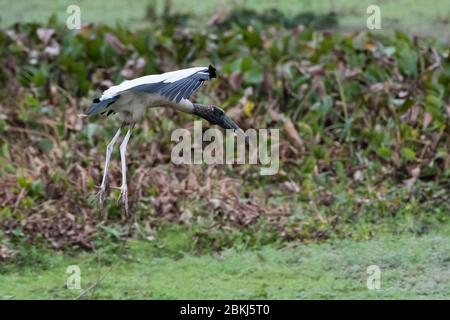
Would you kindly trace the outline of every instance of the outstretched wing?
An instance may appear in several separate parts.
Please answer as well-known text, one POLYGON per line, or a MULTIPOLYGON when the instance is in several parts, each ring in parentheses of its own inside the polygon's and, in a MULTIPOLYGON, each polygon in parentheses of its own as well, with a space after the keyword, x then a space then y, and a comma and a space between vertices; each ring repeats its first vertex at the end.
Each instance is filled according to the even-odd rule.
POLYGON ((157 93, 165 97, 169 100, 178 102, 182 99, 185 99, 191 96, 194 91, 198 89, 203 82, 215 77, 215 70, 211 65, 207 68, 202 68, 189 73, 182 70, 175 72, 169 79, 155 83, 146 83, 138 85, 129 89, 131 91, 149 93, 157 93), (180 72, 180 76, 175 75, 180 72))
POLYGON ((141 92, 151 94, 159 94, 169 100, 178 102, 183 99, 190 97, 195 90, 198 89, 203 82, 216 77, 216 69, 210 65, 209 67, 201 67, 184 69, 159 75, 146 76, 132 80, 123 82, 122 84, 112 87, 105 92, 102 98, 107 98, 119 94, 124 91, 141 92))

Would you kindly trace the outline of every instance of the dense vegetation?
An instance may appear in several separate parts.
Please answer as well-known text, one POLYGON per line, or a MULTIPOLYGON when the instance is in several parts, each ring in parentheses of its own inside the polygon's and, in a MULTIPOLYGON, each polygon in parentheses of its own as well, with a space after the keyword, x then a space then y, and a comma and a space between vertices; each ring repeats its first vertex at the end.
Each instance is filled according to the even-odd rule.
MULTIPOLYGON (((220 248, 234 242, 237 233, 244 244, 296 239, 310 241, 338 237, 364 239, 385 231, 423 233, 448 220, 450 163, 450 57, 448 46, 431 39, 412 38, 400 32, 385 34, 361 32, 344 35, 297 25, 295 20, 264 20, 264 15, 243 15, 239 21, 212 19, 207 30, 191 29, 184 15, 151 16, 155 28, 131 32, 124 26, 86 25, 80 30, 72 32, 54 18, 46 24, 17 24, 0 32, 0 260, 13 256, 15 245, 43 241, 55 248, 73 246, 92 249, 97 235, 119 239, 127 235, 122 227, 128 222, 116 200, 119 191, 113 189, 104 209, 98 208, 94 201, 103 166, 105 146, 120 123, 113 117, 86 120, 78 117, 101 90, 124 79, 191 66, 213 64, 221 74, 196 95, 198 101, 220 105, 244 128, 281 128, 280 173, 274 176, 260 176, 256 166, 176 166, 170 163, 170 132, 179 126, 190 128, 192 117, 165 110, 154 110, 134 132, 129 148, 129 179, 131 210, 137 213, 141 226, 141 236, 150 238, 163 220, 196 226, 190 244, 201 248, 204 243, 220 248)), ((311 26, 336 23, 334 16, 318 17, 308 17, 311 26)), ((113 161, 110 182, 117 185, 120 180, 119 162, 113 161)))

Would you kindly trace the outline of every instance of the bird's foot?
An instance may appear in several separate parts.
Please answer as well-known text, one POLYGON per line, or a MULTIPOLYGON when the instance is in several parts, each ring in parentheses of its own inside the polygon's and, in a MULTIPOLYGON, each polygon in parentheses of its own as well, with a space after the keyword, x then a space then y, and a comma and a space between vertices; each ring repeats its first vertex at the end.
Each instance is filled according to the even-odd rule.
POLYGON ((106 196, 106 188, 105 186, 101 186, 99 191, 96 195, 96 198, 101 207, 102 206, 105 200, 106 196))
POLYGON ((121 201, 124 206, 125 210, 126 216, 128 216, 128 190, 126 185, 122 185, 120 189, 121 190, 120 195, 118 201, 121 201))

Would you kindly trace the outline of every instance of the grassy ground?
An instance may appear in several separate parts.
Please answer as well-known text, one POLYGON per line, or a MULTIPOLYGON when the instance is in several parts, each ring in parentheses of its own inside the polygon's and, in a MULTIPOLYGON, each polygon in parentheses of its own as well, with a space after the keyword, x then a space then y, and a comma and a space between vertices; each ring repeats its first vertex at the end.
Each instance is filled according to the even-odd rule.
POLYGON ((9 271, 6 265, 0 275, 0 297, 19 299, 91 298, 100 299, 311 299, 391 299, 395 298, 416 299, 445 299, 450 297, 450 252, 449 229, 419 237, 403 236, 387 236, 365 242, 342 240, 321 244, 295 245, 291 244, 287 247, 267 245, 250 250, 236 247, 219 252, 209 252, 202 255, 195 255, 185 249, 189 231, 176 229, 164 233, 152 241, 138 240, 127 242, 127 248, 104 248, 95 253, 83 253, 73 256, 52 253, 34 248, 28 252, 27 265, 9 271), (81 272, 81 288, 85 289, 102 279, 93 290, 70 290, 65 287, 67 265, 79 265, 81 272), (381 270, 381 290, 367 290, 367 270, 368 265, 378 265, 381 270))
MULTIPOLYGON (((304 0, 291 1, 287 0, 259 1, 255 0, 239 1, 214 0, 210 1, 195 1, 195 5, 186 5, 186 0, 172 0, 172 5, 175 11, 183 13, 195 13, 198 17, 197 21, 206 22, 214 12, 224 12, 235 6, 241 6, 258 10, 276 8, 289 15, 304 12, 314 12, 318 14, 324 14, 333 10, 339 15, 340 28, 361 30, 366 28, 366 10, 369 5, 375 4, 381 6, 382 28, 386 30, 399 29, 417 34, 436 35, 449 39, 450 33, 449 29, 450 7, 446 1, 436 0, 404 0, 392 1, 370 0, 322 0, 318 1, 304 0)), ((128 25, 139 26, 143 24, 142 18, 145 14, 147 6, 152 4, 161 13, 164 1, 159 0, 137 0, 129 3, 119 0, 100 1, 78 0, 41 1, 37 0, 11 2, 6 0, 0 0, 0 26, 5 27, 15 22, 32 21, 45 21, 52 14, 56 14, 61 20, 65 20, 67 16, 66 10, 69 5, 76 4, 81 8, 81 18, 83 22, 100 22, 108 24, 114 24, 120 21, 128 25)))

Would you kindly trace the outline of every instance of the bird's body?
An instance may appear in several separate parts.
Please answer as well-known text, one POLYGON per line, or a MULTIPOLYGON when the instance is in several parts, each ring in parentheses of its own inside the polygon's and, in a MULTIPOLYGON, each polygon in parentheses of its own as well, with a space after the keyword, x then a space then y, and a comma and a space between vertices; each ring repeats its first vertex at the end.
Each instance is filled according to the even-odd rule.
POLYGON ((121 196, 128 214, 128 207, 126 173, 125 154, 128 141, 135 123, 144 116, 147 107, 170 107, 182 112, 193 114, 201 117, 213 124, 217 124, 227 129, 235 129, 242 133, 242 131, 231 119, 227 117, 223 110, 215 106, 208 106, 193 103, 188 99, 192 94, 203 82, 216 77, 216 71, 213 66, 191 68, 155 75, 150 75, 123 82, 104 91, 100 98, 94 99, 93 104, 86 113, 86 116, 101 114, 109 115, 116 112, 122 122, 122 126, 117 132, 107 147, 105 167, 98 197, 99 201, 103 202, 105 195, 108 170, 112 150, 124 126, 128 124, 128 131, 120 147, 122 174, 121 196))
POLYGON ((179 103, 175 103, 158 94, 148 94, 140 92, 126 92, 122 94, 118 100, 110 106, 110 110, 114 113, 117 113, 120 120, 125 123, 130 123, 139 121, 144 115, 147 108, 154 107, 169 107, 188 113, 192 113, 194 104, 187 99, 182 99, 179 103))
POLYGON ((128 122, 137 121, 142 117, 146 107, 153 107, 160 106, 171 107, 184 112, 193 112, 193 104, 187 99, 203 82, 216 76, 214 67, 198 67, 179 70, 156 75, 151 75, 145 76, 131 80, 125 80, 121 84, 111 87, 104 92, 100 98, 94 100, 94 103, 87 113, 88 116, 100 113, 107 113, 111 111, 119 114, 123 121, 128 122))

